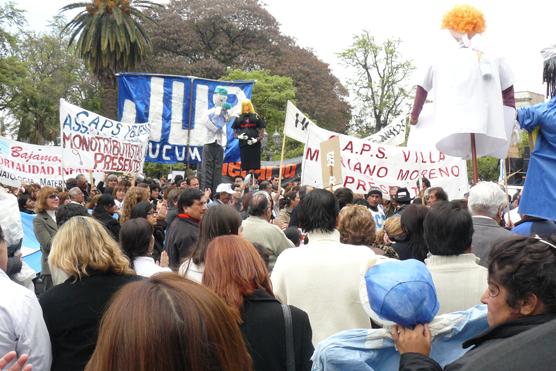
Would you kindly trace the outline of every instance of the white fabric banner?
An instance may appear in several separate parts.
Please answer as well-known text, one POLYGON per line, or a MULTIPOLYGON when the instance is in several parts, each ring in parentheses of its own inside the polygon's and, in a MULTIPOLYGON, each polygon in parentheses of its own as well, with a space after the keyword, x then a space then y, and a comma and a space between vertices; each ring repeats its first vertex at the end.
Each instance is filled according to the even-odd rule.
POLYGON ((317 127, 314 123, 307 118, 291 101, 287 101, 287 106, 284 129, 284 135, 300 142, 304 143, 307 141, 308 131, 309 126, 313 125, 313 126, 317 127))
POLYGON ((117 172, 126 172, 137 173, 142 172, 151 126, 147 123, 140 124, 120 122, 103 117, 95 113, 71 104, 61 98, 60 103, 60 121, 62 136, 62 148, 64 167, 77 168, 82 168, 94 171, 117 172))
POLYGON ((308 139, 305 146, 303 162, 301 184, 323 187, 321 165, 319 155, 320 142, 328 139, 334 135, 339 135, 342 160, 343 187, 349 188, 356 193, 366 193, 373 188, 378 188, 387 196, 389 186, 406 186, 413 196, 418 192, 416 182, 423 176, 429 179, 432 186, 442 187, 448 194, 451 199, 462 198, 468 190, 468 186, 466 162, 461 159, 445 155, 437 150, 400 147, 374 143, 361 139, 336 133, 310 125, 308 129, 308 139))
POLYGON ((62 168, 62 149, 58 146, 40 146, 11 140, 0 136, 0 183, 7 186, 18 187, 24 184, 38 183, 42 186, 62 187, 63 180, 81 173, 87 173, 87 170, 82 168, 62 168))
POLYGON ((382 129, 378 132, 365 138, 365 139, 374 143, 380 143, 392 145, 396 146, 401 145, 405 141, 406 129, 405 119, 401 119, 401 120, 391 123, 382 129))

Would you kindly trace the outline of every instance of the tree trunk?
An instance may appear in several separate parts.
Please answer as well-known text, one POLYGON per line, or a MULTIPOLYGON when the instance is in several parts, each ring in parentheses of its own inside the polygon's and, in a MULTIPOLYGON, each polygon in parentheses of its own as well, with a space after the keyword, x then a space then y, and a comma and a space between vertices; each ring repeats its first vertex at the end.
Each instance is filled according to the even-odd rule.
POLYGON ((117 118, 117 98, 116 79, 113 73, 109 72, 105 72, 98 76, 101 86, 101 109, 101 113, 104 117, 116 120, 117 118))

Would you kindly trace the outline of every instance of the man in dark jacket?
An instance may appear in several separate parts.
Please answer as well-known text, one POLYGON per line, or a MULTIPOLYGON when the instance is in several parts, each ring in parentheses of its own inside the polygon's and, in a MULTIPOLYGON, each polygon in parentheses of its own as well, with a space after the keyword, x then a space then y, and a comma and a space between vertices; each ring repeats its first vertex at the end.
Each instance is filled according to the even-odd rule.
POLYGON ((167 232, 166 249, 169 259, 169 265, 173 270, 177 270, 183 259, 190 256, 197 242, 199 230, 199 224, 207 208, 207 202, 203 193, 197 189, 189 188, 182 192, 178 199, 178 207, 179 213, 174 219, 167 232))
POLYGON ((507 230, 499 225, 508 202, 507 197, 498 184, 491 182, 480 182, 471 188, 468 199, 468 205, 472 216, 474 233, 472 239, 472 248, 471 252, 480 258, 479 264, 488 268, 488 260, 489 254, 494 245, 500 241, 515 236, 515 234, 507 230))

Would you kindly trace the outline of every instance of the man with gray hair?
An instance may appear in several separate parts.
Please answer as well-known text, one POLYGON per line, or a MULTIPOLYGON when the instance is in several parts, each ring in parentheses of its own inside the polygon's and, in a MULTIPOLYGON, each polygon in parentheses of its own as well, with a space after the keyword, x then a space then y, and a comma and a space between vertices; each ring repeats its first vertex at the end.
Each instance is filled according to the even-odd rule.
POLYGON ((501 240, 514 236, 515 234, 498 225, 502 219, 504 211, 508 204, 508 198, 497 183, 489 182, 480 182, 471 188, 468 199, 468 205, 472 216, 474 232, 472 239, 472 247, 471 251, 480 258, 479 264, 488 268, 488 257, 493 246, 501 240))
POLYGON ((68 192, 70 203, 73 203, 78 204, 83 206, 84 205, 85 197, 83 192, 78 186, 71 188, 68 192))
POLYGON ((293 243, 289 240, 278 226, 270 223, 272 209, 270 197, 266 191, 259 191, 254 194, 249 203, 248 209, 249 217, 242 222, 242 234, 244 238, 253 243, 258 243, 262 245, 268 250, 269 255, 269 266, 271 271, 278 256, 287 248, 294 247, 293 243))

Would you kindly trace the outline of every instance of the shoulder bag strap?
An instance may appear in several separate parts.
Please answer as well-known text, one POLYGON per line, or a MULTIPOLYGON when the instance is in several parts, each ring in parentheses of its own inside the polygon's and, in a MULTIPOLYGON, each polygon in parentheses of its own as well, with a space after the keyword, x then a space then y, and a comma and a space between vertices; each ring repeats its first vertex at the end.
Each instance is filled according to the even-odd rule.
POLYGON ((293 327, 292 320, 291 311, 289 306, 285 304, 281 304, 282 309, 285 322, 286 344, 286 361, 287 371, 295 371, 295 359, 293 335, 293 327))

